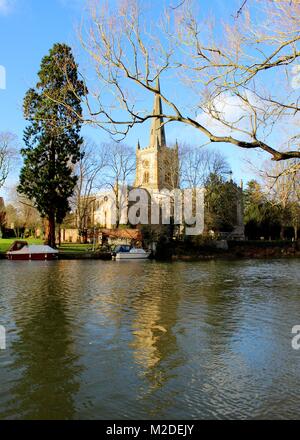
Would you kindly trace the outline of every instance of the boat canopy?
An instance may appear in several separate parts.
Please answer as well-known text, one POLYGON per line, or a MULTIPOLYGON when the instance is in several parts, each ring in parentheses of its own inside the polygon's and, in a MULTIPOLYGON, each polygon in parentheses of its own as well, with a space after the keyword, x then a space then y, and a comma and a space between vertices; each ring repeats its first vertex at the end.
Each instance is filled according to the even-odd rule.
POLYGON ((130 251, 130 253, 142 254, 146 254, 147 253, 144 249, 138 248, 132 248, 130 251))
POLYGON ((46 245, 29 245, 31 246, 26 245, 21 248, 21 249, 13 251, 9 251, 8 253, 11 254, 11 253, 20 255, 21 254, 51 254, 58 253, 58 250, 56 250, 46 245))

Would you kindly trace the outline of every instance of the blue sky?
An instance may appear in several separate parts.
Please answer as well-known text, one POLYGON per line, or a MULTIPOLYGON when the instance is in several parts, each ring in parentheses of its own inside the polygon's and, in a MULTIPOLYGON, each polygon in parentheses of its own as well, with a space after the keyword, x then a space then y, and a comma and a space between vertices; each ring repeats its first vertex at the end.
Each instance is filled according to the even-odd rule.
MULTIPOLYGON (((16 133, 21 141, 25 123, 22 113, 22 102, 27 89, 35 86, 40 63, 42 58, 56 42, 65 42, 73 47, 76 59, 81 63, 81 51, 76 32, 82 16, 86 0, 0 0, 0 65, 5 66, 7 79, 6 90, 0 90, 0 131, 10 131, 16 133)), ((244 151, 229 145, 219 145, 217 148, 225 152, 234 172, 234 177, 238 182, 242 177, 245 181, 251 177, 250 172, 245 164, 243 158, 247 157, 244 151)), ((194 129, 177 124, 167 126, 167 140, 172 143, 176 140, 192 143, 203 140, 194 129)), ((203 9, 208 11, 212 10, 217 14, 228 18, 241 2, 233 0, 229 1, 219 0, 203 1, 199 0, 203 9)), ((149 140, 149 125, 135 127, 126 140, 127 143, 135 146, 139 138, 142 146, 146 146, 149 140)), ((106 134, 100 129, 90 129, 84 128, 84 134, 92 138, 97 143, 108 140, 106 134)), ((162 83, 162 88, 166 88, 170 94, 172 90, 172 84, 166 84, 162 83)), ((9 181, 9 185, 17 179, 18 169, 16 169, 14 174, 9 181)), ((159 7, 162 1, 154 0, 150 4, 159 7)), ((176 4, 178 0, 170 0, 171 4, 176 4)), ((149 106, 153 105, 149 101, 149 106)))

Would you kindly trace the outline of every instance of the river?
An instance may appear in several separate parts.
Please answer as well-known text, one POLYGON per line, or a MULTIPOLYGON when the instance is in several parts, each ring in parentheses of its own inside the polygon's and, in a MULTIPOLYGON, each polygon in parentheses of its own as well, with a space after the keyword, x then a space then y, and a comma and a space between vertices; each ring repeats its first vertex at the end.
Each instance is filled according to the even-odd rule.
POLYGON ((16 262, 0 261, 0 324, 6 328, 6 349, 0 351, 0 419, 155 419, 300 418, 300 351, 292 348, 292 327, 300 324, 300 260, 257 260, 160 263, 153 261, 136 262, 72 261, 42 262, 16 262))

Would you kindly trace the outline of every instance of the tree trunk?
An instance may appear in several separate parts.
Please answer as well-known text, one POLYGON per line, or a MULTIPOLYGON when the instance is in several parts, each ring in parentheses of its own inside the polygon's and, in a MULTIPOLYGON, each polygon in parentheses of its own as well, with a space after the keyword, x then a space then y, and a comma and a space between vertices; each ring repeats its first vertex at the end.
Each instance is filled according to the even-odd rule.
POLYGON ((298 225, 294 225, 294 236, 296 242, 298 239, 298 225))
POLYGON ((59 224, 59 229, 58 227, 59 233, 58 237, 59 243, 59 248, 61 245, 61 224, 59 224))
POLYGON ((116 229, 118 229, 120 224, 120 211, 119 194, 119 184, 117 180, 117 185, 115 193, 116 201, 116 229))
POLYGON ((47 243, 50 247, 55 248, 56 248, 55 231, 55 218, 54 214, 50 214, 48 218, 48 234, 47 243))
POLYGON ((83 236, 83 243, 86 244, 88 243, 88 230, 86 229, 84 229, 83 236))
POLYGON ((283 240, 285 239, 285 228, 282 224, 280 232, 280 239, 283 240))

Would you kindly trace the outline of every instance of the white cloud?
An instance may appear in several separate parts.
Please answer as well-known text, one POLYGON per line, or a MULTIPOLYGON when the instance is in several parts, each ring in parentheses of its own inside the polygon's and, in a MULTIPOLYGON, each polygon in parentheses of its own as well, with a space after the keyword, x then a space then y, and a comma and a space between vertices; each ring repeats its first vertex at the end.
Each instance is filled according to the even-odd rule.
POLYGON ((0 0, 0 14, 5 15, 6 15, 12 11, 15 1, 16 0, 0 0))
MULTIPOLYGON (((247 105, 237 96, 233 95, 233 96, 228 93, 223 93, 213 100, 213 113, 218 114, 221 119, 231 126, 229 127, 211 116, 207 113, 198 114, 197 121, 212 131, 214 135, 223 136, 227 136, 231 135, 236 136, 240 139, 247 141, 252 138, 245 133, 234 129, 234 127, 238 127, 240 129, 248 132, 252 132, 252 125, 251 121, 252 117, 252 113, 247 105)), ((265 111, 265 104, 250 92, 245 94, 249 102, 255 107, 258 114, 260 114, 265 111)))
POLYGON ((295 90, 300 88, 300 65, 294 65, 292 71, 293 77, 292 82, 291 84, 293 89, 295 89, 295 90))
POLYGON ((213 100, 213 113, 228 124, 227 126, 209 114, 205 112, 200 113, 196 119, 199 123, 210 130, 214 135, 221 136, 232 136, 242 141, 252 141, 253 139, 249 133, 253 131, 254 115, 251 106, 255 109, 257 117, 257 138, 266 142, 275 142, 275 145, 280 145, 281 141, 283 149, 291 139, 293 144, 295 143, 294 136, 297 136, 297 127, 299 127, 300 115, 287 114, 277 118, 276 107, 272 108, 270 103, 261 99, 252 92, 248 91, 244 93, 244 97, 251 105, 250 107, 239 97, 225 92, 213 100))

